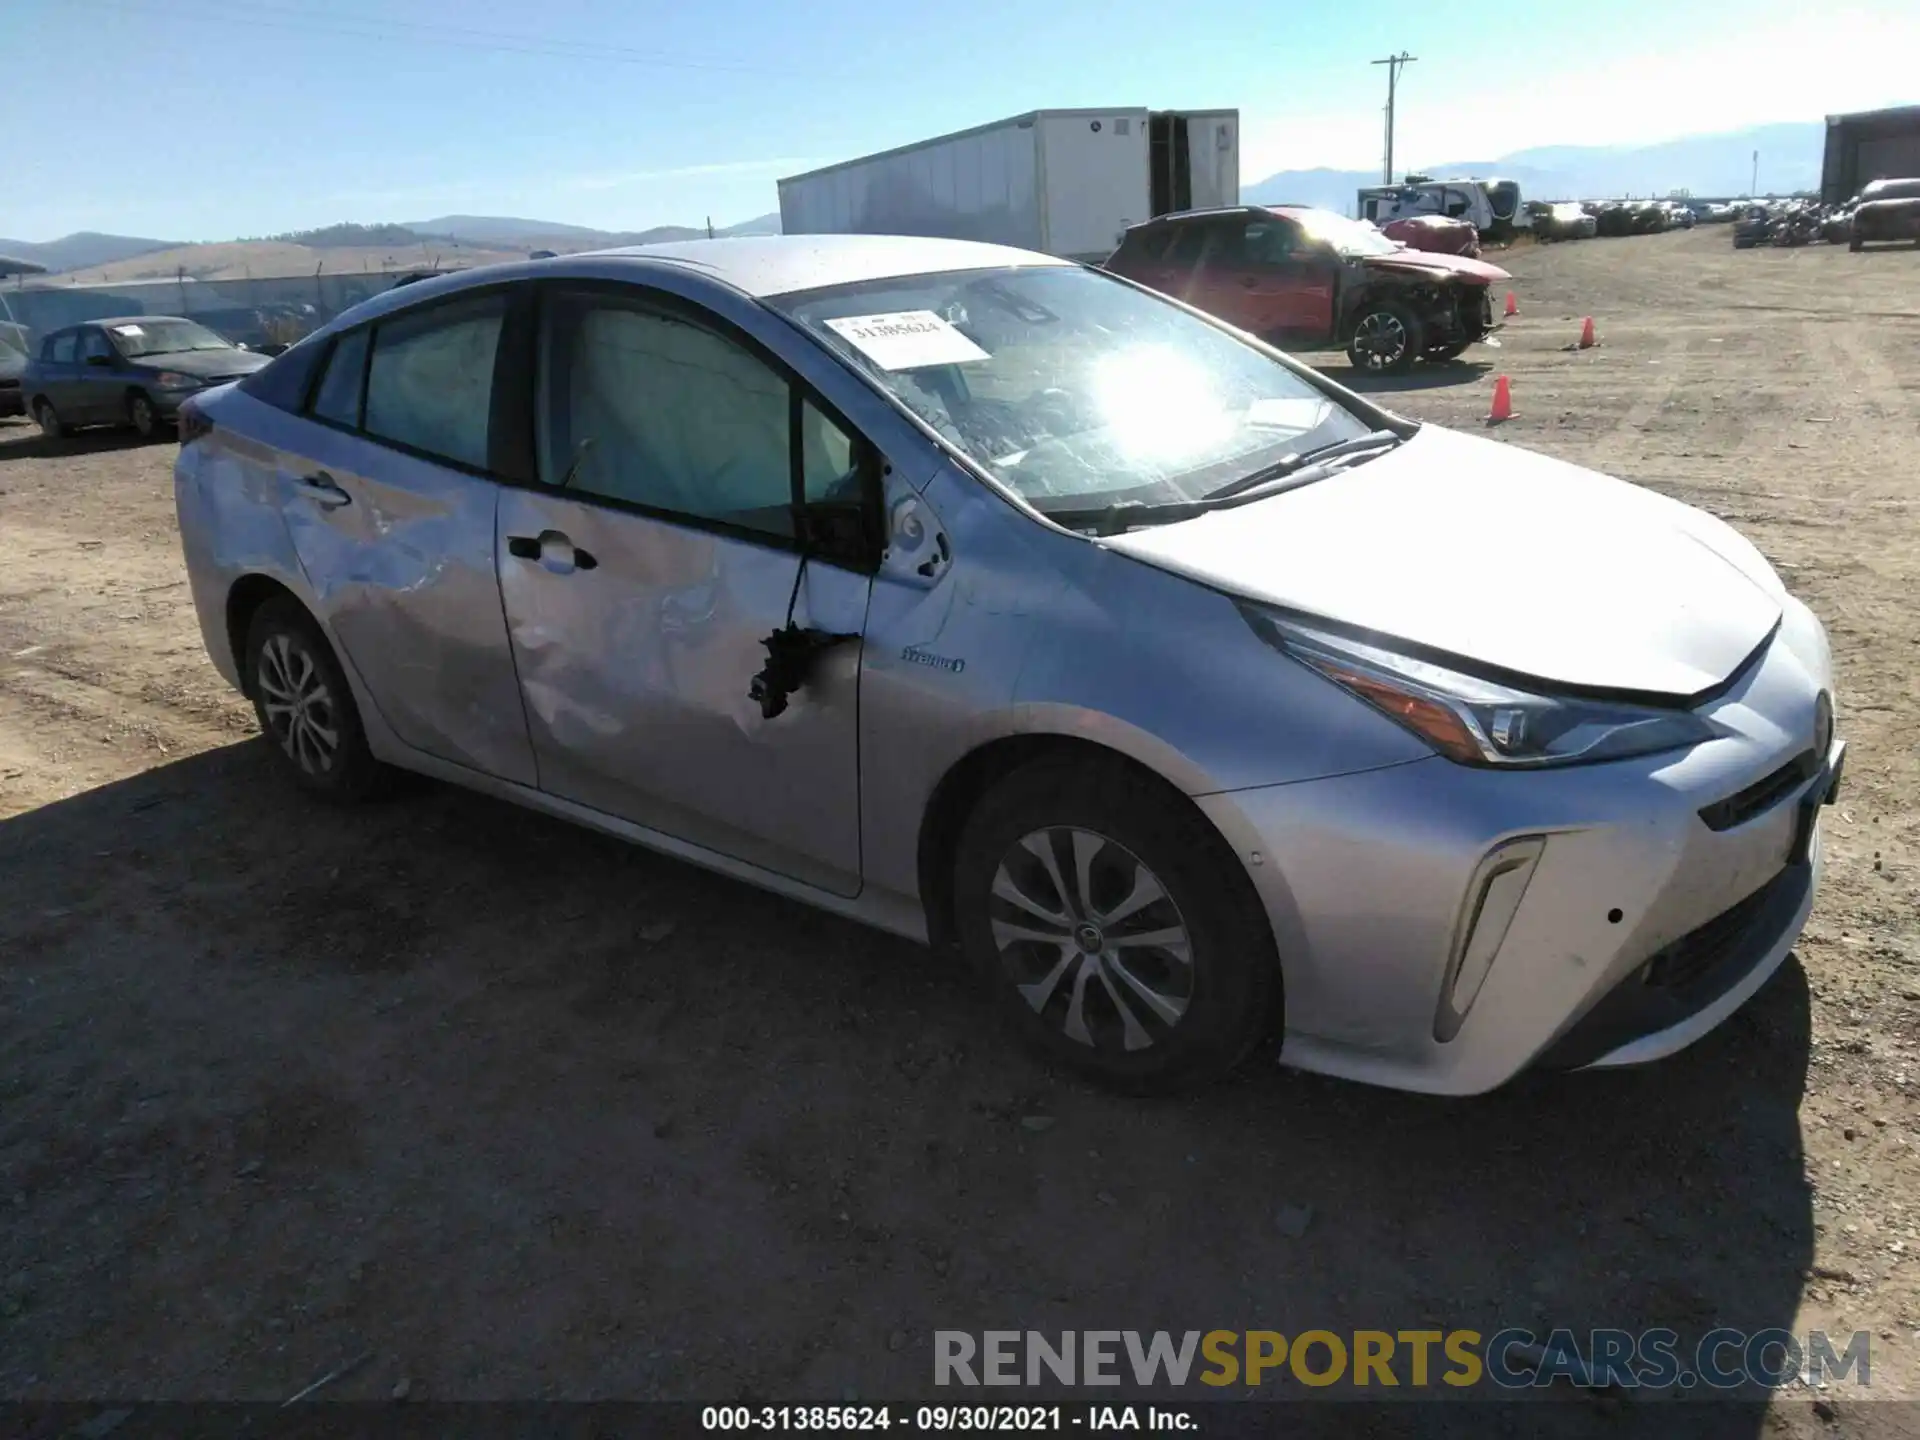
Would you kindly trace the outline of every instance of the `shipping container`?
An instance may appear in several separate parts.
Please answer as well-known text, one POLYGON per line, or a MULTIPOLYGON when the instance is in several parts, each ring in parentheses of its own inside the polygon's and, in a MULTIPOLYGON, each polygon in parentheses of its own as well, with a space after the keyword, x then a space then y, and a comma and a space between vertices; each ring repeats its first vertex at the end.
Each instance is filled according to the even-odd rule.
POLYGON ((1238 115, 1234 110, 1152 112, 1142 107, 1039 111, 879 153, 778 181, 783 234, 880 233, 981 240, 1081 259, 1102 259, 1116 247, 1126 227, 1170 211, 1238 203, 1238 115))

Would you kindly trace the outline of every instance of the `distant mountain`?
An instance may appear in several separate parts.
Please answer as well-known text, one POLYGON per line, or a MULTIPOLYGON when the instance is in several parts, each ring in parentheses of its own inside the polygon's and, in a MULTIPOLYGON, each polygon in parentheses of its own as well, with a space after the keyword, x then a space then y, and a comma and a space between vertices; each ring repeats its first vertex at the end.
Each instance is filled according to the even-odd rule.
MULTIPOLYGON (((1752 178, 1754 152, 1759 151, 1759 182, 1762 193, 1787 193, 1818 188, 1825 133, 1822 121, 1765 125, 1728 133, 1687 137, 1641 147, 1553 146, 1521 150, 1496 159, 1415 165, 1414 170, 1437 177, 1498 175, 1518 181, 1526 197, 1542 199, 1609 198, 1631 195, 1665 195, 1679 188, 1704 197, 1745 194, 1752 178)), ((1378 170, 1354 171, 1323 169, 1281 171, 1242 189, 1246 203, 1296 203, 1322 206, 1352 215, 1358 188, 1380 184, 1378 170)))
MULTIPOLYGON (((404 223, 402 227, 424 237, 450 238, 466 244, 502 248, 575 250, 659 243, 706 237, 706 227, 668 225, 637 232, 612 232, 558 222, 512 217, 445 216, 430 220, 404 223)), ((779 234, 779 215, 774 213, 713 230, 715 236, 779 234)))
POLYGON ((0 238, 0 254, 33 261, 53 272, 103 265, 176 246, 180 242, 89 232, 77 232, 53 241, 37 243, 0 238))

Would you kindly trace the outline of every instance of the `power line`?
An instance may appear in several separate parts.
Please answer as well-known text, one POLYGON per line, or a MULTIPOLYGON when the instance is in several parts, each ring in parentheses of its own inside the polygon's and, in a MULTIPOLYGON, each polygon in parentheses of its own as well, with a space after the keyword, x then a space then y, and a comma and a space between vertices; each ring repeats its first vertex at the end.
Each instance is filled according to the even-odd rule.
POLYGON ((298 34, 461 48, 482 52, 627 64, 657 68, 773 75, 795 75, 796 70, 682 56, 590 41, 560 39, 419 22, 394 20, 361 14, 324 16, 254 3, 237 9, 202 0, 167 0, 164 12, 146 0, 89 0, 93 2, 148 13, 160 19, 177 18, 182 10, 192 8, 218 23, 271 29, 298 34))

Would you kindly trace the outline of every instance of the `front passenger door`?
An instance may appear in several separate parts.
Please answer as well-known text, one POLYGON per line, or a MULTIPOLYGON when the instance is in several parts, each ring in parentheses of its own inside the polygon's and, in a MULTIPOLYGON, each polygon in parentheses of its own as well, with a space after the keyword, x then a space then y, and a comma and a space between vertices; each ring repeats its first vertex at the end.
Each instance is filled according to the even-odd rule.
POLYGON ((860 882, 857 692, 872 560, 860 542, 832 543, 802 564, 794 499, 796 483, 809 506, 855 516, 874 477, 864 444, 766 352, 697 308, 631 287, 554 287, 543 300, 535 369, 537 485, 502 492, 498 536, 501 590, 543 791, 839 895, 857 894, 860 882), (843 638, 822 653, 782 714, 767 715, 749 689, 769 657, 762 641, 791 622, 843 638))

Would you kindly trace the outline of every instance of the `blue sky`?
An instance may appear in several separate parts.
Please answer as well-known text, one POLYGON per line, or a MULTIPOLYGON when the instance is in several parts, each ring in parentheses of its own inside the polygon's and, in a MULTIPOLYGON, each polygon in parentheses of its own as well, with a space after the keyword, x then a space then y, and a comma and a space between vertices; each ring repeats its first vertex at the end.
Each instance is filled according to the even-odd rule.
POLYGON ((0 21, 19 43, 0 95, 0 133, 10 138, 0 235, 42 241, 80 228, 203 241, 346 221, 415 220, 451 212, 522 215, 612 229, 743 219, 775 208, 777 176, 1033 108, 1086 105, 1240 108, 1246 182, 1283 168, 1378 164, 1385 75, 1367 61, 1403 48, 1421 57, 1404 75, 1397 150, 1406 164, 1489 158, 1539 144, 1633 143, 1920 99, 1920 4, 1812 5, 1775 0, 1550 0, 1515 7, 1414 0, 1300 4, 1279 0, 980 0, 924 6, 870 0, 197 0, 0 0, 0 21))

